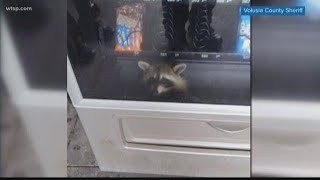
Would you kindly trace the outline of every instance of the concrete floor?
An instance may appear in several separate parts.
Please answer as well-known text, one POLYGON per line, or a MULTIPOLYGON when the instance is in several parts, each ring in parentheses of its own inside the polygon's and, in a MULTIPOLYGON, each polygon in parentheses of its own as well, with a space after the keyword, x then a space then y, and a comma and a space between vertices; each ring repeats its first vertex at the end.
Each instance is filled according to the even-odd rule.
POLYGON ((17 111, 17 110, 11 102, 7 94, 3 91, 1 91, 0 96, 0 134, 0 173, 0 177, 23 177, 42 176, 41 166, 40 165, 30 140, 27 135, 27 133, 17 111))

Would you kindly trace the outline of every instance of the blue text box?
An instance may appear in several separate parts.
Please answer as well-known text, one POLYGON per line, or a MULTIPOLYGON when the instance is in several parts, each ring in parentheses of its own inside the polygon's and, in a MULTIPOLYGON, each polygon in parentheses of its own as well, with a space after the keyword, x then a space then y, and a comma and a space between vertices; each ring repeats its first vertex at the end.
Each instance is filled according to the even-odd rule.
POLYGON ((241 15, 260 16, 304 16, 305 14, 305 7, 303 6, 242 6, 241 5, 240 10, 241 15))

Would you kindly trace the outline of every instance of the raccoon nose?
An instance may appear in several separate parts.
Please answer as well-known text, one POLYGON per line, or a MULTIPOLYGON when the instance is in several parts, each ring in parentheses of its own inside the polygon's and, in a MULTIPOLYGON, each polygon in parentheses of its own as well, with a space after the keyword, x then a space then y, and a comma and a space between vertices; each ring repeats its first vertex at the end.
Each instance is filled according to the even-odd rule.
POLYGON ((157 93, 160 94, 164 92, 165 91, 165 87, 161 86, 158 86, 157 89, 157 93))

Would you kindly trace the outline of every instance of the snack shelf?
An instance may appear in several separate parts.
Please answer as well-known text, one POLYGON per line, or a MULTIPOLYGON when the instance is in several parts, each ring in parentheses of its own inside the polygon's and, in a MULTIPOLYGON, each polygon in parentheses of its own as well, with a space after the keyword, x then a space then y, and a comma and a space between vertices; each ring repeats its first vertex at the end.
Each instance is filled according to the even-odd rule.
POLYGON ((157 61, 162 60, 179 62, 192 63, 208 63, 212 64, 216 63, 223 64, 233 64, 246 65, 250 65, 250 57, 245 57, 241 54, 235 53, 219 53, 197 52, 175 52, 171 51, 161 52, 150 51, 130 52, 118 52, 111 50, 107 50, 102 53, 102 59, 108 61, 112 60, 123 61, 129 60, 136 61, 142 60, 157 61))

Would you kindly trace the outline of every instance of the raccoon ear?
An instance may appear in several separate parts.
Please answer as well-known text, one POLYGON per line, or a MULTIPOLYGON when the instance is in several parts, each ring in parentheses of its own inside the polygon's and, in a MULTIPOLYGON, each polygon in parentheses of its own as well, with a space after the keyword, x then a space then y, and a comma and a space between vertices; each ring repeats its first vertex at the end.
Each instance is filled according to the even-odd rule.
POLYGON ((187 66, 186 64, 178 64, 173 67, 173 71, 179 75, 183 72, 184 72, 187 66))
POLYGON ((144 61, 140 61, 139 60, 138 65, 140 68, 141 69, 144 71, 148 69, 150 66, 151 65, 144 61))

